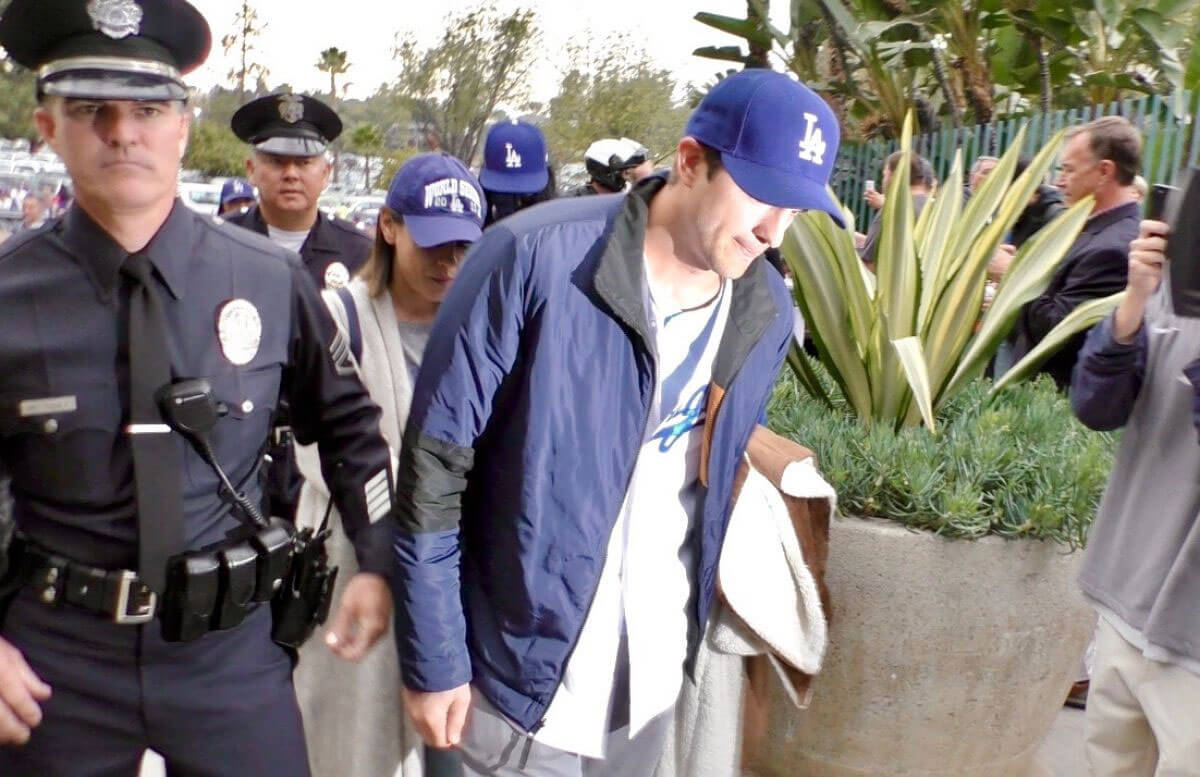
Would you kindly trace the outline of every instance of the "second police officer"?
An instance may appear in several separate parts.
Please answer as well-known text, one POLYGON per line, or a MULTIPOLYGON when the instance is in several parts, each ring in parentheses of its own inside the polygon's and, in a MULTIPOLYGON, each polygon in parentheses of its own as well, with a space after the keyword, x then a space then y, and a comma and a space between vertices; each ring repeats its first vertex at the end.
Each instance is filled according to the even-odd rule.
POLYGON ((388 555, 392 533, 389 451, 379 431, 379 412, 353 373, 344 339, 337 335, 310 276, 292 254, 255 235, 193 212, 176 199, 176 181, 191 122, 182 75, 202 63, 212 45, 208 24, 185 0, 14 0, 0 18, 0 46, 37 76, 39 132, 64 161, 78 198, 65 215, 8 242, 0 253, 0 450, 0 467, 11 474, 18 539, 5 557, 10 569, 0 641, 0 773, 9 777, 132 775, 147 747, 162 754, 171 775, 307 775, 308 766, 289 653, 273 640, 273 605, 294 589, 286 569, 290 537, 279 522, 265 530, 254 506, 260 497, 257 472, 273 409, 281 395, 292 402, 296 439, 320 444, 322 470, 361 565, 343 600, 358 626, 338 639, 343 655, 360 653, 381 634, 390 611, 388 555))
MULTIPOLYGON (((332 167, 326 156, 328 145, 342 132, 342 123, 336 112, 322 102, 309 96, 288 93, 264 96, 247 103, 235 112, 230 122, 233 133, 252 147, 246 163, 249 179, 259 192, 258 204, 228 217, 231 223, 260 233, 284 248, 297 252, 318 288, 341 289, 366 262, 372 242, 348 222, 323 215, 317 206, 319 197, 328 184, 332 167)), ((271 461, 267 491, 270 513, 291 519, 295 516, 302 480, 296 468, 290 428, 290 410, 285 402, 278 416, 269 453, 271 461)))

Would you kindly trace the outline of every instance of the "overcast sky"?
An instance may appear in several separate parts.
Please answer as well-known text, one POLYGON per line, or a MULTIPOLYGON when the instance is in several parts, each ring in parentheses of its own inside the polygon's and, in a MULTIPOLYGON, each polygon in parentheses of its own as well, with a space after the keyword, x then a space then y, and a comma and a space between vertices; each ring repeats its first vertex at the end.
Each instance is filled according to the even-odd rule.
MULTIPOLYGON (((267 25, 257 43, 260 61, 270 70, 268 84, 288 83, 301 91, 328 90, 328 76, 314 68, 320 51, 332 45, 348 51, 351 68, 342 80, 349 85, 350 97, 367 97, 397 73, 391 55, 395 33, 412 31, 426 44, 438 39, 448 13, 479 6, 474 0, 452 0, 445 2, 358 0, 253 0, 252 5, 267 25)), ((614 32, 628 32, 661 67, 671 70, 682 83, 710 81, 724 63, 692 57, 691 52, 701 45, 730 45, 739 41, 691 19, 700 10, 744 18, 746 0, 592 0, 497 0, 498 7, 506 11, 522 6, 536 12, 545 36, 531 85, 533 99, 544 101, 555 95, 564 64, 562 53, 570 42, 601 39, 614 32)), ((219 40, 231 31, 241 0, 190 0, 205 15, 213 31, 214 49, 207 63, 188 77, 190 84, 204 89, 225 82, 235 58, 226 56, 219 40)), ((773 3, 784 18, 775 23, 786 27, 787 3, 773 3)))

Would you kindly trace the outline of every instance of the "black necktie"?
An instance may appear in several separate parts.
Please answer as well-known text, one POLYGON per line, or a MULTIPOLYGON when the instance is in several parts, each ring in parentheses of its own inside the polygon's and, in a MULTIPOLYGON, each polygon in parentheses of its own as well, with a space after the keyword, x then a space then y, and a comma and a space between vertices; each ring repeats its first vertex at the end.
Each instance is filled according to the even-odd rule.
POLYGON ((122 271, 134 281, 129 300, 130 434, 134 467, 139 545, 139 577, 160 595, 164 592, 168 558, 182 550, 184 545, 182 500, 180 487, 182 462, 178 442, 163 421, 155 396, 156 392, 172 380, 166 336, 167 322, 149 259, 143 254, 134 253, 122 265, 122 271))

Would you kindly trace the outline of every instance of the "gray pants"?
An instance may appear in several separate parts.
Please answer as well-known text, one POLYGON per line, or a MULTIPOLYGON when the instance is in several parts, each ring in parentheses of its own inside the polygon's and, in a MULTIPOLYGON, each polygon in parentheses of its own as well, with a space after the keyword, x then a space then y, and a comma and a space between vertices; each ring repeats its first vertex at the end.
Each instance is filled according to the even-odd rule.
POLYGON ((660 756, 673 714, 670 710, 655 718, 632 739, 628 739, 628 726, 615 730, 608 735, 605 759, 591 759, 548 746, 534 740, 513 725, 473 688, 472 703, 459 748, 464 766, 463 777, 651 777, 660 756))

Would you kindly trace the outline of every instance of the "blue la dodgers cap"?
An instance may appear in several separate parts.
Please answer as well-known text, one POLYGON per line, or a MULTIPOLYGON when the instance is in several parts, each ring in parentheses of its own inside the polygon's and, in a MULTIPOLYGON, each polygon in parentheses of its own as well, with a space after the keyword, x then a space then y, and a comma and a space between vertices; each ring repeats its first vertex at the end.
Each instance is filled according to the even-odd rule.
POLYGON ((244 179, 237 178, 226 180, 222 186, 220 197, 220 203, 223 205, 231 201, 249 199, 251 200, 255 198, 254 190, 250 183, 244 179))
POLYGON ((413 241, 423 248, 458 242, 471 243, 480 238, 486 205, 486 199, 481 185, 460 160, 442 151, 418 155, 408 160, 393 177, 385 201, 386 207, 400 214, 413 241))
POLYGON ((479 181, 489 191, 516 194, 533 194, 545 189, 549 180, 546 139, 538 127, 525 121, 512 120, 496 123, 489 132, 485 141, 484 160, 479 181))
POLYGON ((838 151, 840 135, 838 122, 828 104, 808 87, 781 73, 763 69, 740 71, 720 81, 706 96, 690 117, 683 134, 719 151, 724 166, 738 186, 753 198, 770 205, 792 209, 825 211, 840 226, 844 226, 842 211, 826 189, 838 151))

